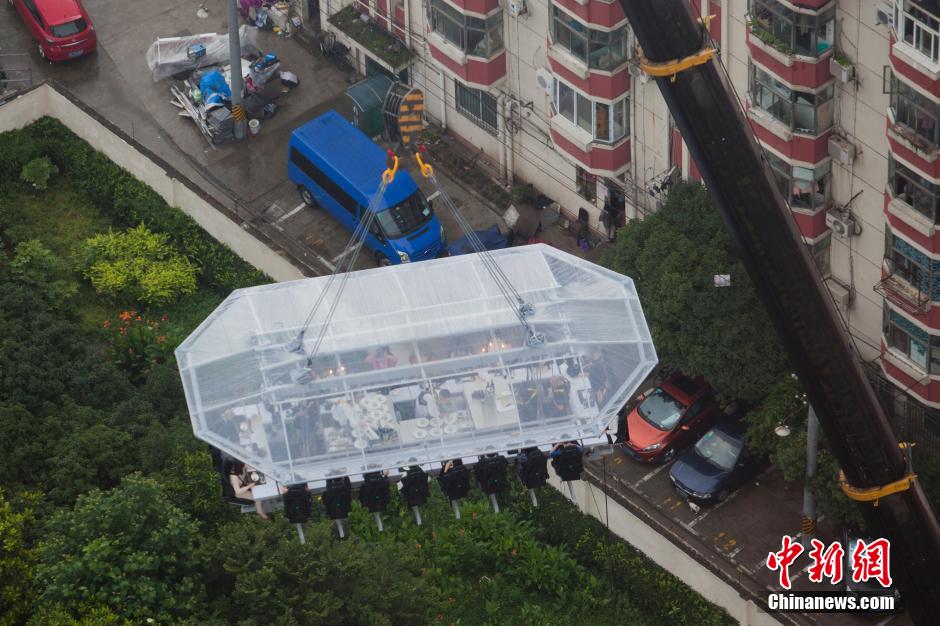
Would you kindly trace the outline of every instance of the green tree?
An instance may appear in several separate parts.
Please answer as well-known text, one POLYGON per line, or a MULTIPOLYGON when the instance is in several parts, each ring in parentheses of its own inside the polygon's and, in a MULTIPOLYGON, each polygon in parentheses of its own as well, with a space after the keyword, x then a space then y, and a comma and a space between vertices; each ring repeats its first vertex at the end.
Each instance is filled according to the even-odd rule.
POLYGON ((154 232, 141 225, 118 233, 111 231, 86 239, 82 252, 82 266, 85 277, 90 279, 97 292, 116 297, 124 297, 151 305, 161 305, 171 303, 182 295, 194 293, 196 286, 197 268, 193 265, 170 244, 168 235, 154 232))
POLYGON ((20 178, 22 181, 26 182, 36 189, 42 191, 48 188, 48 182, 52 175, 58 172, 57 166, 47 157, 39 157, 30 161, 22 168, 20 178))
POLYGON ((393 541, 370 542, 354 534, 346 541, 337 541, 329 522, 310 523, 305 526, 306 544, 300 545, 294 527, 282 522, 267 522, 251 519, 224 525, 219 531, 217 541, 208 547, 203 561, 209 569, 205 577, 214 598, 215 611, 232 623, 249 624, 306 624, 323 623, 376 625, 425 624, 432 621, 431 607, 438 605, 440 594, 427 570, 427 564, 419 550, 393 541))
POLYGON ((673 188, 661 210, 641 220, 632 221, 620 231, 617 241, 605 260, 607 266, 634 279, 660 360, 691 375, 702 375, 725 396, 760 401, 785 370, 786 360, 761 303, 758 299, 743 265, 736 258, 732 243, 718 214, 702 186, 680 184, 673 188), (713 277, 718 274, 731 274, 732 287, 715 288, 713 277))
POLYGON ((149 618, 161 623, 194 618, 200 614, 205 598, 205 587, 198 573, 195 555, 199 526, 168 501, 164 488, 156 481, 134 475, 125 478, 119 487, 110 492, 94 491, 79 498, 74 509, 59 510, 48 523, 44 540, 40 546, 40 561, 36 574, 41 588, 40 602, 44 605, 60 605, 75 616, 80 615, 86 606, 107 606, 116 616, 141 624, 149 618))
POLYGON ((10 626, 21 623, 29 614, 35 594, 33 582, 35 574, 35 558, 34 551, 29 544, 29 537, 34 520, 32 511, 28 504, 36 497, 27 495, 22 498, 25 507, 15 511, 13 504, 6 499, 4 492, 0 488, 0 558, 0 626, 10 626))
POLYGON ((78 285, 73 281, 67 279, 68 271, 66 263, 47 248, 38 239, 32 239, 17 244, 14 257, 10 264, 11 274, 14 280, 33 287, 42 294, 51 305, 56 306, 71 298, 78 291, 78 285))

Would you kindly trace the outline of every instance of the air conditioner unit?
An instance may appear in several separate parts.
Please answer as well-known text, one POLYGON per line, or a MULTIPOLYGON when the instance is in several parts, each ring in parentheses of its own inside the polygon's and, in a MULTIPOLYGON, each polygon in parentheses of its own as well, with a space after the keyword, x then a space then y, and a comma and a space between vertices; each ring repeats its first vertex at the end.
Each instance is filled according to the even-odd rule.
POLYGON ((527 9, 526 7, 525 0, 509 0, 509 12, 512 17, 517 17, 527 13, 527 9))
POLYGON ((828 211, 826 215, 826 224, 832 231, 837 236, 844 239, 861 234, 861 227, 849 211, 840 208, 836 208, 828 211))
POLYGON ((854 301, 855 292, 852 288, 830 279, 826 281, 832 297, 834 301, 841 309, 846 310, 851 306, 854 301))
POLYGON ((832 134, 828 141, 828 153, 834 160, 846 167, 850 167, 855 158, 856 150, 855 145, 840 136, 832 134))
POLYGON ((536 70, 535 78, 538 88, 547 94, 551 94, 553 90, 553 76, 551 72, 543 67, 536 70))
POLYGON ((875 5, 875 23, 879 25, 886 25, 893 28, 894 26, 894 17, 893 8, 890 3, 884 2, 880 2, 875 5))

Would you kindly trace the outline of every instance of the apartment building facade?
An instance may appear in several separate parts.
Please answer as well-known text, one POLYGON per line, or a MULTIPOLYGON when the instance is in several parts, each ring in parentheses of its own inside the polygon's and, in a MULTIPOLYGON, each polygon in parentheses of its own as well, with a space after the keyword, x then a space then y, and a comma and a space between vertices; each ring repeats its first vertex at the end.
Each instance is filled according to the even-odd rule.
MULTIPOLYGON (((936 0, 690 0, 693 10, 705 20, 720 57, 799 228, 865 359, 878 363, 885 377, 925 408, 925 427, 940 435, 940 303, 940 161, 940 3, 936 0)), ((484 154, 505 181, 524 180, 558 202, 570 219, 584 209, 597 230, 604 202, 624 203, 627 220, 652 211, 673 176, 696 180, 699 175, 654 83, 638 72, 633 39, 617 0, 352 0, 321 3, 322 23, 347 5, 415 53, 407 67, 407 80, 425 93, 427 117, 484 154)), ((363 72, 370 63, 397 74, 404 74, 343 33, 363 72)))

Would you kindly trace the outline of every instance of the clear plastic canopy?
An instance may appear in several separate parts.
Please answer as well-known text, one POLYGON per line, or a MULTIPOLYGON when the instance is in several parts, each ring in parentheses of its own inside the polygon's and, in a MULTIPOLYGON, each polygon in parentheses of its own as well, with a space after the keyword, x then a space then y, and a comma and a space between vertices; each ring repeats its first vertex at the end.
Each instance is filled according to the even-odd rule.
POLYGON ((329 278, 323 277, 235 290, 175 351, 196 436, 280 481, 289 484, 435 462, 600 435, 658 361, 632 280, 549 246, 538 244, 491 252, 492 258, 534 312, 525 321, 545 340, 535 346, 479 254, 472 254, 352 273, 337 302, 335 282, 304 336, 304 349, 309 355, 334 303, 336 307, 318 351, 309 363, 307 355, 288 351, 329 278))

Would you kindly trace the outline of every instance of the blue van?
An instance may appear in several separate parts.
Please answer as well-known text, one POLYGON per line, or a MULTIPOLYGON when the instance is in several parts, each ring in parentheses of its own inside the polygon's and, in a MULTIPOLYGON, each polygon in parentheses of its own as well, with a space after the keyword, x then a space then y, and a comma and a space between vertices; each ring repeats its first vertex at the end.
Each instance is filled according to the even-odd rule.
MULTIPOLYGON (((368 209, 386 168, 386 152, 335 111, 329 111, 293 131, 290 141, 288 160, 288 176, 297 186, 305 204, 320 207, 352 232, 368 209)), ((424 260, 446 255, 446 241, 443 227, 435 215, 431 205, 410 175, 400 167, 393 182, 387 186, 370 231, 366 236, 365 245, 374 252, 376 261, 380 266, 424 260)))

